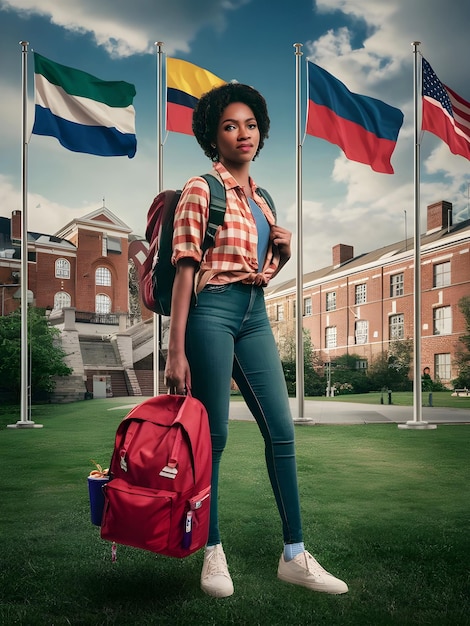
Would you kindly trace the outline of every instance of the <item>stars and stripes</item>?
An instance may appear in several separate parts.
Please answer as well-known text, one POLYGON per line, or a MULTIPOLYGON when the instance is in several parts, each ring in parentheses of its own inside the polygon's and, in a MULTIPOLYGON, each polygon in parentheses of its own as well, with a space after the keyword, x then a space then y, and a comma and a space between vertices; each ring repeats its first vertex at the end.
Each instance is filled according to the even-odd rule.
POLYGON ((462 156, 470 160, 470 104, 448 87, 441 82, 427 61, 423 57, 422 62, 422 130, 431 132, 447 143, 452 153, 462 156))

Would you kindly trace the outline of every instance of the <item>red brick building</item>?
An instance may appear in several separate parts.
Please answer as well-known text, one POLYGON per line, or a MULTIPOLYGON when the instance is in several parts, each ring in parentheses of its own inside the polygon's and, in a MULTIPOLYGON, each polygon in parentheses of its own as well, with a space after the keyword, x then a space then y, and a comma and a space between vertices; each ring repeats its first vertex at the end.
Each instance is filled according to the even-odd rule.
MULTIPOLYGON (((302 323, 310 332, 314 349, 325 362, 347 353, 360 355, 360 366, 366 367, 374 356, 387 351, 391 340, 413 338, 414 274, 413 240, 409 239, 355 257, 352 245, 338 244, 332 248, 332 265, 304 275, 302 323)), ((73 220, 54 235, 28 232, 28 283, 32 305, 50 310, 75 309, 75 321, 114 325, 119 336, 128 328, 129 300, 128 279, 129 261, 141 262, 145 249, 144 243, 130 234, 131 230, 104 206, 87 215, 73 220)), ((470 220, 453 225, 450 220, 452 205, 446 201, 428 206, 427 229, 421 240, 422 334, 422 366, 430 368, 431 376, 448 384, 457 374, 453 361, 459 336, 465 332, 465 321, 458 307, 459 298, 470 295, 470 220)), ((13 212, 11 220, 0 216, 0 313, 5 316, 20 306, 20 212, 13 212)), ((290 335, 295 337, 295 280, 266 289, 266 302, 273 329, 279 345, 290 335)), ((129 336, 140 333, 139 341, 132 339, 125 365, 119 364, 119 370, 128 370, 138 363, 151 362, 152 325, 143 323, 143 328, 128 329, 129 336), (143 334, 149 335, 144 346, 143 334)), ((142 319, 151 321, 152 314, 142 308, 142 319)), ((96 364, 95 373, 108 373, 96 364)), ((89 379, 93 372, 87 370, 85 357, 84 370, 89 379)))
MULTIPOLYGON (((391 340, 413 338, 414 284, 414 244, 411 238, 356 257, 352 245, 337 244, 332 250, 332 265, 304 275, 303 290, 303 327, 309 330, 314 349, 325 363, 347 353, 360 355, 359 367, 365 367, 374 356, 387 351, 391 340)), ((428 207, 426 232, 421 239, 421 323, 422 365, 430 368, 431 378, 438 378, 447 385, 457 375, 454 360, 459 336, 465 332, 465 320, 457 305, 461 297, 470 295, 470 220, 451 225, 452 204, 442 201, 428 207)), ((296 286, 293 280, 267 290, 266 301, 270 318, 278 343, 295 330, 295 312, 296 286)))
MULTIPOLYGON (((53 310, 71 307, 76 309, 77 320, 91 321, 97 316, 128 315, 128 252, 130 228, 103 206, 97 210, 81 218, 74 219, 53 236, 41 233, 28 232, 28 286, 31 303, 38 307, 53 310)), ((21 220, 21 212, 14 211, 11 219, 0 218, 0 264, 1 314, 6 315, 19 307, 21 220)))

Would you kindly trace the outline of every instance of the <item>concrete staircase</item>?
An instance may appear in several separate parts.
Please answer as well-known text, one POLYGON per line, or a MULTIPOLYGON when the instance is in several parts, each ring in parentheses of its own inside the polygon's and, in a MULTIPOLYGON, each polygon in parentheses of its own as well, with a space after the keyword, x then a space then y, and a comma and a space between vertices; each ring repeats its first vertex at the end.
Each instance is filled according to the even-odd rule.
MULTIPOLYGON (((94 376, 110 377, 112 397, 137 396, 153 396, 153 365, 151 356, 153 352, 153 320, 137 324, 125 330, 120 328, 117 332, 102 333, 103 328, 90 325, 78 330, 73 309, 67 309, 65 314, 61 330, 62 346, 67 355, 66 364, 73 369, 73 374, 66 377, 57 377, 56 388, 50 399, 54 402, 67 402, 85 399, 89 393, 93 393, 94 376), (139 369, 134 369, 134 364, 138 364, 139 369)), ((167 389, 164 383, 164 358, 163 351, 160 366, 159 393, 166 393, 167 389)), ((167 334, 168 320, 164 320, 161 325, 162 337, 167 334)))

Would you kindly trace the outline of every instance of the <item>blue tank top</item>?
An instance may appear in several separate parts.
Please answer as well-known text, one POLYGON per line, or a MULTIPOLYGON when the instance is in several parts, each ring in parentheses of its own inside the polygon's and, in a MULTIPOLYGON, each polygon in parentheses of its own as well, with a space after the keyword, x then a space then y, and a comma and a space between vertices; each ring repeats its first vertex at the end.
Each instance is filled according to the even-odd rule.
POLYGON ((261 271, 264 263, 268 247, 269 241, 270 227, 265 216, 259 206, 250 198, 248 198, 249 204, 256 223, 258 234, 257 254, 258 260, 258 271, 261 271))

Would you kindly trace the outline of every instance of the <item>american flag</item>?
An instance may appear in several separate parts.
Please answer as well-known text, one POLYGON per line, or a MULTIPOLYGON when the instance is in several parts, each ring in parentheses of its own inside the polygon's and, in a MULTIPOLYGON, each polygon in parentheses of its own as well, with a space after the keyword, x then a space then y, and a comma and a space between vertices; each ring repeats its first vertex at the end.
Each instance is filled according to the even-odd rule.
POLYGON ((422 95, 423 99, 422 122, 422 130, 431 132, 447 143, 452 153, 462 156, 470 160, 470 104, 441 82, 427 61, 423 57, 422 62, 422 95))

